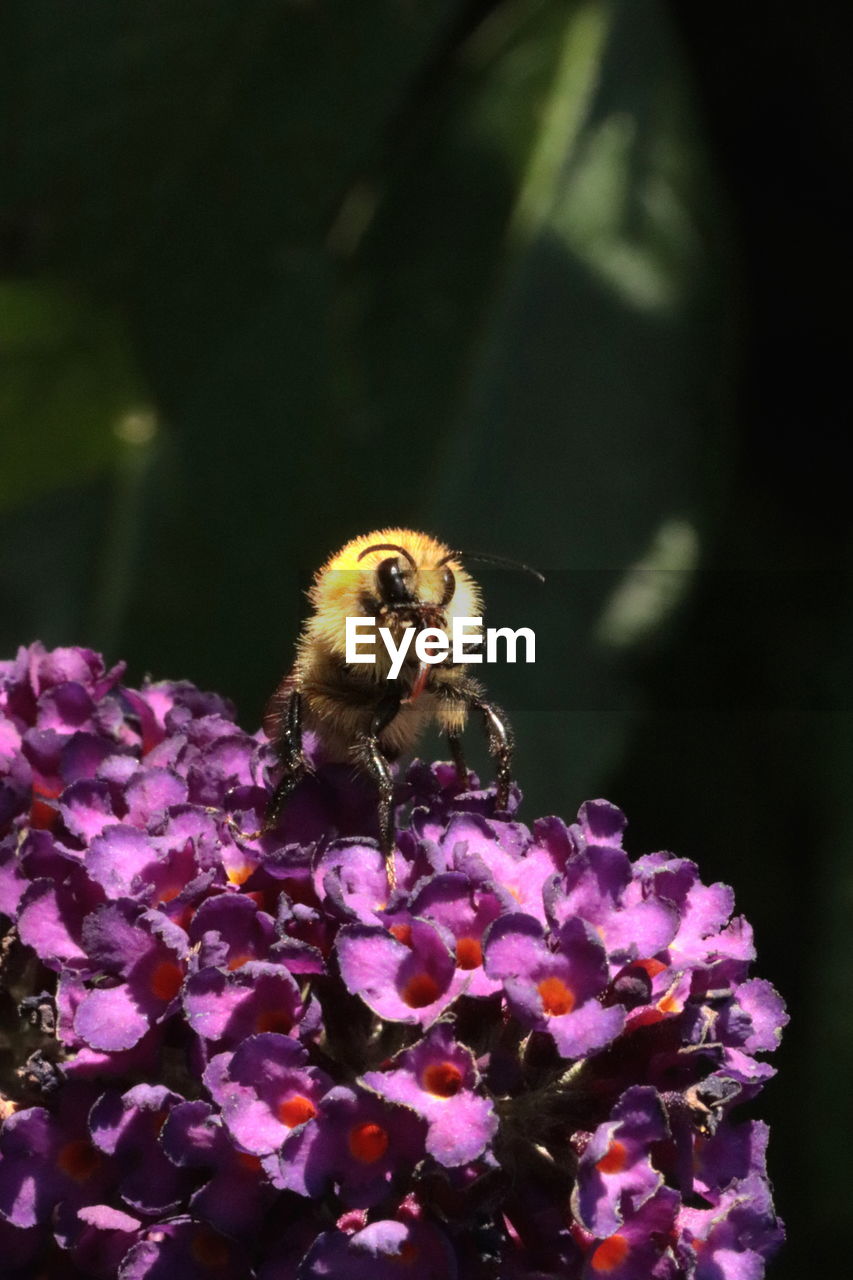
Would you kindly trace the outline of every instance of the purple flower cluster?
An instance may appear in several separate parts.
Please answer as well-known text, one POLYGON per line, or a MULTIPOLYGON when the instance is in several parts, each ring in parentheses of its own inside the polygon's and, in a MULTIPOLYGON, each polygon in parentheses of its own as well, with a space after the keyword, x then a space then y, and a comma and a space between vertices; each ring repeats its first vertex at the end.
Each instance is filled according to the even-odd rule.
POLYGON ((774 1071, 756 1055, 775 1048, 787 1015, 773 987, 750 974, 753 939, 726 886, 702 884, 694 863, 660 852, 631 861, 622 847, 624 817, 604 800, 586 803, 572 826, 550 817, 528 827, 495 811, 492 792, 460 787, 453 768, 415 764, 401 781, 395 887, 377 845, 373 788, 348 767, 325 765, 314 742, 306 745, 316 769, 289 801, 275 831, 257 838, 277 768, 271 744, 236 727, 228 702, 183 683, 149 683, 132 690, 90 650, 32 647, 0 666, 0 912, 8 924, 0 953, 0 1254, 8 1277, 144 1280, 595 1280, 757 1280, 782 1236, 765 1171, 766 1127, 744 1108, 774 1071))

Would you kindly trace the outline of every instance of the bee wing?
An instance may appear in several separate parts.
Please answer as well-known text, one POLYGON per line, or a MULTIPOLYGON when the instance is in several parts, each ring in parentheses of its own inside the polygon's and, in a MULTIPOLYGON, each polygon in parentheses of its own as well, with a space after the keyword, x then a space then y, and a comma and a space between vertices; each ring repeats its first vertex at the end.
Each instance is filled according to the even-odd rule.
POLYGON ((266 705, 262 721, 263 728, 266 735, 272 742, 280 742, 285 735, 290 699, 297 686, 295 674, 291 672, 280 683, 266 705))

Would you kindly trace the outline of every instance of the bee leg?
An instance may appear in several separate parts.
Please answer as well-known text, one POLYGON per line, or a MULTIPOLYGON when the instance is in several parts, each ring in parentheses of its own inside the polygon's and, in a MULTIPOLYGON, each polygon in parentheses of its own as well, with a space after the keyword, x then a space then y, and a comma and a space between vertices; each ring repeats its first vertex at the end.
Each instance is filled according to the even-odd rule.
POLYGON ((256 831, 242 831, 232 817, 227 818, 228 825, 243 839, 260 839, 275 828, 286 800, 310 769, 302 751, 301 710, 301 696, 295 688, 288 696, 286 711, 282 715, 277 746, 278 753, 283 766, 283 773, 269 801, 262 826, 256 831))
POLYGON ((399 711, 402 699, 402 690, 392 684, 387 693, 379 703, 372 719, 370 732, 362 737, 358 745, 358 757, 376 783, 379 791, 378 812, 380 839, 380 847, 385 858, 388 881, 392 892, 396 887, 396 873, 393 858, 394 845, 393 810, 393 779, 388 760, 381 750, 379 736, 399 711))
POLYGON ((391 871, 394 864, 390 863, 394 846, 393 819, 393 780, 388 762, 382 753, 375 735, 369 735, 362 744, 360 756, 378 787, 379 794, 378 811, 380 835, 380 846, 391 871))
POLYGON ((266 833, 276 826, 285 802, 308 771, 308 765, 302 751, 302 698, 296 689, 290 693, 286 714, 282 717, 281 736, 277 745, 283 768, 283 772, 269 803, 262 831, 266 833))
POLYGON ((512 779, 512 734, 508 723, 502 711, 494 705, 476 698, 471 704, 482 714, 487 731, 489 753, 495 761, 497 771, 496 808, 499 812, 508 809, 510 786, 512 779))
POLYGON ((482 716, 487 732, 489 753, 496 763, 496 809, 503 812, 508 807, 510 786, 512 778, 512 732, 504 714, 498 707, 483 699, 481 686, 468 677, 450 686, 445 686, 439 692, 438 721, 447 733, 454 759, 458 770, 461 752, 458 757, 453 745, 454 736, 458 739, 470 710, 477 710, 482 716))
POLYGON ((283 810, 286 801, 308 771, 303 760, 286 765, 285 770, 274 791, 269 804, 262 829, 262 834, 266 834, 276 826, 283 810))
POLYGON ((468 780, 468 772, 462 746, 462 739, 460 733, 448 732, 447 737, 452 759, 455 766, 458 780, 461 786, 466 787, 468 780))

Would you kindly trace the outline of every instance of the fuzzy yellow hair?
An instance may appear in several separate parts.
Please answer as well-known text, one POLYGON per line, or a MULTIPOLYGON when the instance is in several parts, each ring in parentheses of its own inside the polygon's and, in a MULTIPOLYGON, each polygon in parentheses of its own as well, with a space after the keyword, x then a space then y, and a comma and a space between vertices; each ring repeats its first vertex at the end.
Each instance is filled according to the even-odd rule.
POLYGON ((372 550, 362 559, 358 558, 369 548, 395 545, 405 548, 417 567, 417 591, 422 601, 439 600, 444 586, 439 562, 444 560, 453 573, 456 584, 454 595, 445 612, 450 627, 454 617, 476 617, 481 615, 482 605, 479 589, 446 544, 426 534, 402 528, 387 528, 354 538, 328 560, 317 573, 308 595, 316 611, 306 626, 306 634, 323 644, 330 652, 344 653, 345 647, 345 623, 347 617, 366 616, 362 601, 364 596, 374 594, 374 574, 379 563, 393 553, 386 550, 372 550))

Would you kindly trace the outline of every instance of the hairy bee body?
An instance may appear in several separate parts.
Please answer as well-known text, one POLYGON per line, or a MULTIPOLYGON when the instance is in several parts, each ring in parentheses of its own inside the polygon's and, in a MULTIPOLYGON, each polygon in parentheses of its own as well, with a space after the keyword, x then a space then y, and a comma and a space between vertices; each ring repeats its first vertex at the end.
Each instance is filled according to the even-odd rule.
POLYGON ((498 761, 498 808, 505 808, 508 800, 510 738, 498 709, 483 701, 481 687, 450 654, 432 665, 419 661, 411 645, 396 679, 390 679, 391 659, 377 632, 372 662, 347 663, 346 618, 375 618, 377 628, 387 626, 397 646, 406 628, 452 630, 454 618, 480 618, 482 606, 479 588, 463 567, 458 554, 429 535, 399 528, 387 528, 353 539, 321 566, 308 593, 313 610, 298 639, 295 664, 271 698, 263 724, 269 737, 278 745, 284 772, 273 803, 272 818, 305 769, 300 737, 304 728, 316 731, 328 761, 353 761, 372 775, 379 785, 381 840, 387 851, 391 844, 391 777, 387 762, 413 750, 424 729, 433 721, 446 734, 462 780, 467 777, 459 740, 471 709, 478 709, 486 721, 491 751, 498 761))

